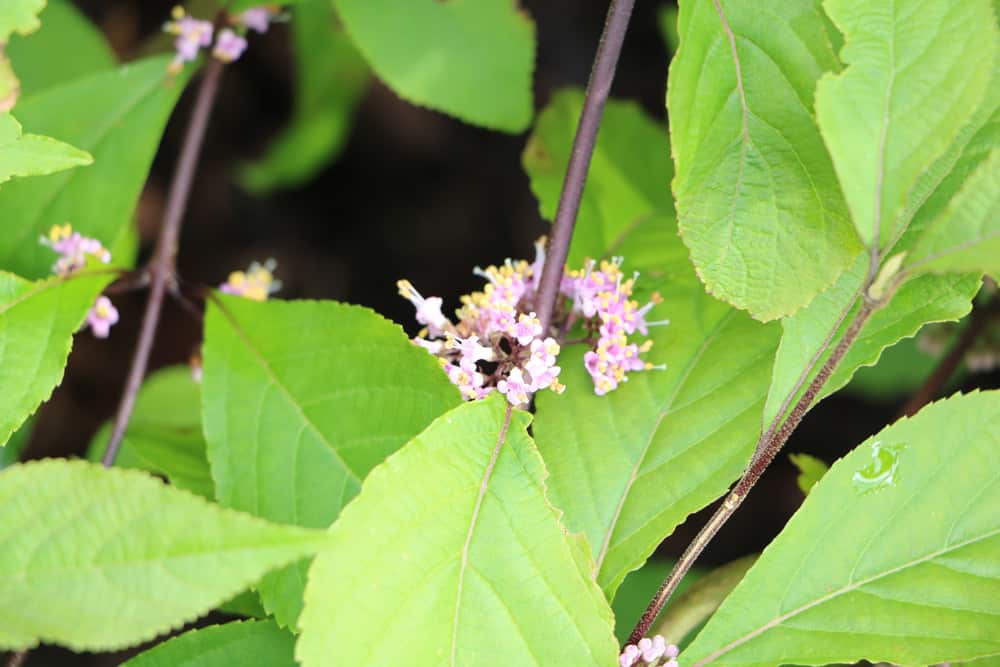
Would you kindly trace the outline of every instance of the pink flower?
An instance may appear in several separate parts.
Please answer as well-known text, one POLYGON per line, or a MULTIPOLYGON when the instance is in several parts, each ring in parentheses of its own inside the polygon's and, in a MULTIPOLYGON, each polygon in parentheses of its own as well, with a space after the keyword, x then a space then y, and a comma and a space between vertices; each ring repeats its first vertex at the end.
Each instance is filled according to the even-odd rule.
POLYGON ((635 665, 640 655, 640 651, 637 646, 630 644, 625 646, 619 657, 619 663, 620 667, 631 667, 635 665))
POLYGON ((98 297, 94 305, 88 313, 85 326, 89 325, 95 337, 102 338, 108 338, 110 327, 117 323, 119 319, 119 313, 108 298, 102 295, 98 297))
POLYGON ((276 267, 276 263, 273 259, 269 259, 262 265, 257 262, 253 262, 246 272, 242 271, 235 271, 230 274, 226 282, 218 288, 224 293, 231 294, 257 301, 265 301, 270 295, 280 290, 282 285, 280 281, 275 280, 273 273, 276 267))
POLYGON ((238 22, 250 29, 262 34, 267 33, 272 16, 272 11, 265 7, 259 7, 246 10, 239 15, 238 22))
POLYGON ((494 349, 479 344, 479 336, 473 335, 464 339, 460 339, 456 337, 451 337, 449 341, 450 348, 458 351, 460 356, 460 366, 467 371, 474 371, 476 368, 476 362, 481 360, 488 361, 492 361, 495 357, 494 349))
POLYGON ((521 314, 510 332, 517 340, 522 345, 529 345, 535 337, 540 336, 542 332, 541 324, 533 311, 529 314, 521 314))
POLYGON ((497 390, 506 396, 510 404, 516 407, 527 403, 529 399, 530 385, 525 380, 520 368, 513 368, 509 373, 506 379, 500 380, 497 384, 497 390))
POLYGON ((219 31, 213 51, 213 56, 224 63, 231 63, 237 60, 243 53, 247 47, 247 40, 227 27, 219 31))
POLYGON ((47 236, 40 239, 42 243, 61 255, 53 266, 53 270, 57 275, 65 276, 85 266, 88 256, 96 258, 105 263, 111 262, 111 253, 102 246, 98 240, 83 236, 73 230, 68 223, 64 225, 54 225, 47 236))
POLYGON ((427 325, 431 336, 436 337, 453 328, 448 320, 441 311, 443 300, 439 297, 423 297, 408 280, 398 280, 397 285, 399 294, 410 301, 416 308, 416 319, 421 324, 427 325))
POLYGON ((184 63, 192 61, 196 58, 200 50, 211 46, 214 29, 212 23, 208 21, 196 19, 187 15, 182 7, 178 6, 173 9, 172 15, 173 20, 164 24, 164 31, 177 36, 174 43, 176 54, 169 68, 171 72, 179 72, 183 67, 184 63))

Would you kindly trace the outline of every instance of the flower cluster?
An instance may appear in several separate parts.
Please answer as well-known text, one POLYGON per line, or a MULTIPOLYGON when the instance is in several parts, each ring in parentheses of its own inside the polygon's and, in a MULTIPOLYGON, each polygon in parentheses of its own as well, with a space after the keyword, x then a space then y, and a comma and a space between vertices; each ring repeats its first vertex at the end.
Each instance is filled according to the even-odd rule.
MULTIPOLYGON (((69 223, 62 225, 54 225, 46 236, 41 237, 40 242, 60 254, 53 267, 53 271, 56 275, 64 277, 86 266, 88 256, 109 264, 112 254, 96 239, 87 237, 73 231, 69 223)), ((107 297, 99 296, 87 315, 85 326, 89 325, 97 338, 108 338, 110 327, 119 321, 119 313, 107 297)))
POLYGON ((218 288, 224 293, 240 296, 257 301, 265 301, 272 294, 281 289, 281 282, 275 279, 273 273, 277 265, 274 259, 268 259, 263 265, 254 261, 246 271, 235 271, 230 274, 226 282, 218 288))
POLYGON ((565 335, 576 323, 580 323, 592 348, 585 356, 585 363, 595 382, 595 393, 602 395, 627 380, 627 372, 655 368, 638 357, 651 346, 651 340, 641 345, 629 342, 627 337, 636 332, 646 335, 650 326, 666 322, 647 322, 645 316, 659 299, 642 308, 630 298, 636 276, 624 281, 620 269, 621 260, 602 262, 598 270, 590 260, 583 270, 565 272, 559 292, 565 299, 558 309, 552 329, 545 332, 533 309, 545 259, 544 239, 537 242, 535 262, 507 260, 503 265, 474 269, 474 273, 488 281, 482 290, 462 297, 455 324, 443 314, 441 297, 424 297, 406 279, 398 282, 400 295, 414 303, 417 321, 425 327, 413 341, 439 358, 445 371, 467 400, 480 399, 495 390, 504 394, 512 405, 524 405, 533 393, 548 388, 560 393, 566 388, 557 380, 561 370, 556 361, 561 348, 556 337, 565 335))
POLYGON ((619 657, 619 667, 632 667, 638 665, 673 667, 679 667, 676 658, 679 653, 678 647, 672 644, 668 645, 663 636, 657 635, 652 638, 643 638, 638 643, 625 646, 619 657))
POLYGON ((264 7, 249 9, 238 15, 233 22, 235 26, 240 32, 229 27, 223 27, 216 36, 212 22, 194 18, 188 15, 183 7, 177 6, 172 13, 172 20, 164 24, 164 31, 177 37, 174 42, 176 53, 169 70, 174 73, 180 72, 185 63, 195 60, 201 50, 212 46, 212 56, 225 63, 232 63, 241 57, 247 47, 247 41, 241 33, 252 30, 262 34, 266 32, 274 16, 274 10, 264 7))

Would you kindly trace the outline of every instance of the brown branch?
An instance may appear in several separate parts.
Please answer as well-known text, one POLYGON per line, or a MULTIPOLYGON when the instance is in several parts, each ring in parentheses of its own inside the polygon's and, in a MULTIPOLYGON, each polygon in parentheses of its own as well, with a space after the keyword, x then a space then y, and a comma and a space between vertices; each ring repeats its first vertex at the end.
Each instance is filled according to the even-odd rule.
POLYGON ((760 442, 748 468, 724 501, 684 552, 656 594, 630 635, 628 643, 637 643, 646 633, 680 582, 707 545, 738 508, 801 421, 848 350, 857 338, 866 321, 878 306, 865 298, 860 309, 854 317, 846 332, 792 409, 788 417, 776 431, 765 433, 760 442))
POLYGON ((973 309, 969 322, 945 357, 944 356, 924 383, 912 396, 900 413, 900 417, 912 416, 938 396, 958 368, 966 354, 991 321, 996 307, 1000 301, 995 298, 989 302, 973 309))
POLYGON ((165 295, 170 284, 174 282, 176 252, 181 225, 189 197, 190 190, 211 112, 218 91, 223 65, 221 61, 211 58, 206 67, 198 92, 169 192, 163 224, 149 268, 151 288, 124 392, 117 411, 113 428, 102 462, 106 468, 114 463, 134 408, 137 395, 146 371, 165 295))
POLYGON ((535 305, 545 336, 549 332, 563 271, 572 237, 605 103, 609 95, 621 49, 635 0, 612 0, 589 80, 580 119, 577 128, 548 247, 539 287, 539 295, 535 305))

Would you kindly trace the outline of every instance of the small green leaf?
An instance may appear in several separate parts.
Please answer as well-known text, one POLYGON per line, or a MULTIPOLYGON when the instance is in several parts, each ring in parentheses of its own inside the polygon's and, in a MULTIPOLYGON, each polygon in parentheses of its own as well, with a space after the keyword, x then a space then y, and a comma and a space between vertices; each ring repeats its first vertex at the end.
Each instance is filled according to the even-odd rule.
POLYGON ((95 299, 114 276, 110 271, 86 271, 69 278, 53 278, 43 281, 31 282, 0 270, 0 395, 4 399, 0 411, 0 444, 4 444, 11 436, 51 393, 61 381, 75 331, 80 327, 95 299))
POLYGON ((36 417, 32 416, 27 419, 20 426, 10 437, 5 446, 0 447, 0 470, 9 467, 18 463, 24 452, 30 444, 36 417))
POLYGON ((545 494, 543 463, 526 431, 531 415, 507 407, 504 397, 496 392, 486 400, 468 403, 445 414, 369 475, 358 498, 348 506, 330 531, 331 545, 317 557, 310 572, 296 655, 304 667, 364 664, 462 665, 493 666, 613 666, 617 652, 610 610, 590 576, 589 556, 578 540, 567 535, 545 494))
POLYGON ((758 556, 753 554, 728 563, 702 575, 684 592, 676 592, 674 598, 658 619, 656 629, 648 634, 662 634, 668 643, 679 645, 696 629, 708 620, 736 585, 741 581, 748 570, 756 561, 758 556))
MULTIPOLYGON (((594 154, 590 166, 568 260, 571 266, 580 267, 586 257, 596 258, 617 253, 616 249, 628 233, 656 212, 673 213, 673 202, 669 187, 673 169, 669 156, 669 142, 665 127, 649 118, 635 102, 609 100, 605 108, 594 154)), ((532 189, 539 202, 541 215, 548 220, 554 219, 583 101, 583 93, 575 88, 557 93, 539 117, 522 157, 524 168, 530 177, 532 189)))
POLYGON ((170 78, 166 69, 170 57, 155 57, 54 87, 22 101, 18 107, 18 118, 32 131, 64 140, 93 155, 95 162, 91 167, 48 176, 15 181, 0 187, 0 215, 4 220, 4 234, 0 235, 0 267, 30 278, 38 278, 49 274, 52 261, 52 251, 39 245, 38 240, 52 225, 70 222, 76 230, 101 241, 105 247, 112 247, 132 218, 135 205, 159 143, 163 128, 186 81, 186 77, 170 78))
POLYGON ((920 179, 934 161, 945 154, 962 129, 972 120, 989 87, 998 38, 990 0, 899 0, 874 4, 866 0, 825 0, 824 7, 847 41, 840 55, 848 67, 841 73, 825 75, 816 86, 816 114, 857 229, 865 245, 889 246, 906 230, 914 205, 929 185, 920 179))
POLYGON ((802 453, 791 453, 788 457, 794 466, 798 469, 797 484, 804 495, 808 496, 812 488, 823 476, 827 471, 829 467, 824 461, 808 454, 802 453))
POLYGON ((671 62, 667 98, 676 175, 673 184, 680 230, 701 279, 711 293, 765 321, 792 314, 835 281, 860 248, 830 160, 812 115, 814 85, 823 73, 838 69, 818 0, 789 3, 783 0, 686 0, 680 3, 680 48, 671 62))
POLYGON ((468 123, 513 133, 521 132, 529 126, 533 114, 532 88, 535 42, 534 23, 514 0, 478 0, 474 2, 442 2, 438 0, 334 0, 334 4, 349 34, 374 71, 401 97, 414 103, 453 115, 468 123))
POLYGON ((155 647, 124 663, 123 667, 231 667, 236 666, 297 667, 293 656, 295 639, 291 633, 278 627, 274 621, 238 621, 225 624, 190 630, 155 647))
MULTIPOLYGON (((209 457, 219 503, 275 521, 317 528, 328 528, 348 501, 357 494, 366 473, 440 415, 460 402, 460 396, 433 357, 409 341, 400 327, 363 308, 331 302, 259 302, 223 296, 207 310, 204 350, 203 415, 209 457)), ((259 588, 265 606, 281 624, 293 627, 300 610, 308 563, 303 562, 268 576, 259 588)))
POLYGON ((4 183, 13 177, 46 175, 78 166, 91 164, 94 160, 89 154, 70 145, 48 137, 31 134, 23 135, 21 125, 8 113, 0 113, 0 183, 4 183))
POLYGON ((1000 484, 996 484, 1000 461, 1000 391, 958 396, 930 405, 913 418, 900 421, 878 433, 831 467, 790 521, 678 661, 685 665, 822 665, 866 661, 905 665, 921 665, 964 660, 1000 653, 1000 484), (863 483, 879 447, 895 450, 894 474, 875 489, 863 483))
POLYGON ((666 45, 668 54, 671 56, 677 52, 679 46, 680 38, 678 30, 678 8, 668 4, 661 7, 657 15, 657 20, 660 33, 666 45))
MULTIPOLYGON (((206 446, 202 431, 200 386, 193 380, 191 368, 187 366, 176 366, 157 371, 147 378, 140 389, 115 465, 124 468, 134 468, 166 476, 173 485, 209 499, 214 499, 214 488, 206 453, 206 446)), ((87 458, 98 463, 104 455, 113 424, 109 421, 102 426, 91 440, 87 458)))
POLYGON ((41 29, 26 38, 15 36, 7 46, 7 53, 21 81, 21 95, 26 98, 53 86, 65 83, 116 66, 117 60, 100 31, 78 10, 67 0, 50 0, 42 16, 41 29))
POLYGON ((141 643, 192 620, 259 580, 266 571, 315 552, 328 540, 325 533, 269 523, 255 517, 223 509, 137 471, 104 468, 81 461, 51 460, 9 467, 0 476, 0 565, 0 648, 23 650, 42 641, 64 645, 77 650, 111 650, 141 643))
POLYGON ((939 217, 924 230, 908 262, 907 271, 918 274, 925 272, 987 272, 995 278, 1000 278, 1000 147, 996 147, 969 177, 939 217))
POLYGON ((303 185, 336 157, 345 143, 353 123, 354 112, 367 88, 369 73, 364 61, 344 32, 335 26, 336 18, 329 0, 304 0, 292 9, 292 32, 297 74, 295 105, 290 126, 271 145, 266 156, 256 163, 245 165, 241 172, 241 182, 251 191, 260 193, 303 185))
POLYGON ((26 35, 38 29, 40 25, 38 14, 46 7, 46 0, 4 0, 0 10, 0 44, 8 41, 11 35, 15 32, 22 35, 26 35))

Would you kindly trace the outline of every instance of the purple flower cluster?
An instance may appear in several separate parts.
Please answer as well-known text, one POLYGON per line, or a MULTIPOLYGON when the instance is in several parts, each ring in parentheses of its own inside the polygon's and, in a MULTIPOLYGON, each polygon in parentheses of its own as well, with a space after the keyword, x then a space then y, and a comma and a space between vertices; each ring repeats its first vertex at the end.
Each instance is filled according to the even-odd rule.
POLYGON ((647 322, 645 316, 658 300, 641 308, 630 298, 635 277, 623 281, 619 261, 602 262, 598 271, 590 260, 584 270, 565 272, 560 291, 565 300, 558 309, 552 331, 544 331, 533 309, 545 259, 544 238, 537 243, 535 262, 507 260, 503 265, 474 269, 474 273, 488 281, 483 290, 462 297, 455 324, 443 314, 441 297, 424 297, 406 280, 398 281, 399 293, 416 307, 416 320, 425 327, 413 341, 439 358, 449 378, 468 400, 480 399, 495 390, 504 394, 513 406, 526 404, 533 393, 548 388, 560 393, 566 388, 557 380, 561 370, 556 361, 561 348, 555 336, 565 335, 576 322, 581 323, 593 348, 585 355, 585 363, 595 382, 595 393, 602 395, 627 380, 627 372, 655 368, 638 357, 651 346, 651 340, 641 345, 628 342, 627 336, 637 331, 645 336, 649 326, 666 322, 647 322))
POLYGON ((274 259, 269 259, 262 264, 254 261, 246 271, 235 271, 230 273, 226 282, 220 285, 219 289, 224 293, 235 295, 257 301, 265 301, 272 294, 281 289, 281 282, 275 279, 273 273, 277 265, 274 259))
POLYGON ((663 636, 657 635, 652 638, 643 638, 638 643, 625 646, 619 657, 619 667, 632 667, 638 665, 673 667, 679 667, 676 658, 679 653, 678 647, 672 644, 668 645, 663 636))
MULTIPOLYGON (((247 41, 243 35, 229 27, 222 28, 216 36, 212 22, 194 18, 188 15, 182 6, 173 8, 172 19, 164 25, 164 31, 176 36, 174 43, 176 53, 169 70, 175 73, 180 72, 185 63, 195 60, 201 50, 213 46, 213 35, 215 40, 212 52, 213 57, 225 63, 232 63, 241 57, 247 47, 247 41)), ((274 11, 266 6, 247 10, 238 15, 232 23, 241 31, 252 30, 262 34, 266 32, 274 16, 274 11)))
MULTIPOLYGON (((62 225, 54 225, 46 236, 39 241, 60 255, 53 267, 53 271, 56 275, 65 277, 86 266, 88 257, 95 258, 106 264, 111 261, 111 253, 96 239, 87 237, 73 231, 69 223, 62 225)), ((87 316, 85 326, 90 326, 95 336, 99 338, 108 338, 110 327, 119 321, 119 313, 107 297, 99 296, 87 316)))

